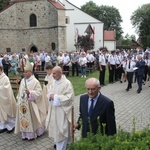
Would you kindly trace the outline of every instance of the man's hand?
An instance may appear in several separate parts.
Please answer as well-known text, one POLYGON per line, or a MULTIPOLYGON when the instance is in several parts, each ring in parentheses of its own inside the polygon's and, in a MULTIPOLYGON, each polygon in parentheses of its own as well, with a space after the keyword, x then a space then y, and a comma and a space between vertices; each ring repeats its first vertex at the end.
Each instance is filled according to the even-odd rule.
POLYGON ((50 100, 54 100, 54 94, 52 94, 54 93, 50 94, 50 98, 49 96, 50 100))
POLYGON ((76 129, 78 129, 79 126, 77 122, 76 124, 72 126, 71 124, 70 129, 71 133, 74 133, 76 129))
POLYGON ((31 92, 27 89, 25 89, 26 94, 29 95, 30 93, 31 92))

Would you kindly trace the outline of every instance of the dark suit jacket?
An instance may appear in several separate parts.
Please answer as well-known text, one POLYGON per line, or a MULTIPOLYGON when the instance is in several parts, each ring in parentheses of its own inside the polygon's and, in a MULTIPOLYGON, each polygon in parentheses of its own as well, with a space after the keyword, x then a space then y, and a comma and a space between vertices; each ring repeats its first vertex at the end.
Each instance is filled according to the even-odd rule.
POLYGON ((3 68, 4 69, 9 69, 10 65, 11 67, 10 63, 3 58, 2 60, 3 68))
POLYGON ((136 64, 136 67, 138 67, 137 74, 139 76, 143 76, 144 75, 145 65, 145 61, 144 60, 140 60, 142 61, 138 61, 136 64))
POLYGON ((90 130, 89 124, 89 120, 91 125, 90 125, 92 130, 91 132, 95 134, 97 133, 98 128, 100 128, 102 130, 99 132, 104 133, 102 124, 105 123, 106 125, 105 130, 105 134, 108 135, 114 135, 116 132, 115 112, 114 105, 113 101, 112 101, 108 98, 105 96, 101 94, 100 95, 98 98, 93 111, 91 118, 89 119, 88 116, 88 102, 89 96, 87 94, 80 96, 80 116, 78 120, 78 124, 80 124, 80 118, 82 121, 82 136, 83 138, 87 137, 87 132, 91 131, 90 130), (99 116, 99 120, 98 118, 99 116))

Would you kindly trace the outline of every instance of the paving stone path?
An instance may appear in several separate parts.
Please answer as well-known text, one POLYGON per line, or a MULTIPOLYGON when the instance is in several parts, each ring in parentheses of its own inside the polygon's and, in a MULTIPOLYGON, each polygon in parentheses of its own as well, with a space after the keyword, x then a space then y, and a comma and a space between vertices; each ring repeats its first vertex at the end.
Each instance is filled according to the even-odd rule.
MULTIPOLYGON (((125 81, 124 83, 116 82, 118 83, 110 84, 101 88, 101 93, 105 95, 114 101, 115 107, 115 112, 117 127, 121 126, 122 129, 127 131, 131 131, 133 127, 133 118, 135 118, 136 122, 136 130, 140 130, 150 124, 150 88, 148 84, 144 85, 143 84, 143 89, 141 93, 140 94, 136 93, 137 88, 137 84, 135 82, 133 85, 132 89, 128 92, 125 91, 127 84, 125 81)), ((1 135, 0 133, 0 150, 54 150, 53 146, 54 144, 53 139, 48 138, 48 134, 46 133, 40 137, 33 141, 27 141, 21 140, 20 135, 20 134, 15 135, 17 134, 12 133, 10 134, 6 133, 2 133, 1 135)), ((75 97, 75 112, 76 116, 78 116, 78 112, 79 108, 78 109, 79 99, 80 95, 75 97)), ((77 131, 75 135, 77 139, 80 135, 80 131, 77 131)))

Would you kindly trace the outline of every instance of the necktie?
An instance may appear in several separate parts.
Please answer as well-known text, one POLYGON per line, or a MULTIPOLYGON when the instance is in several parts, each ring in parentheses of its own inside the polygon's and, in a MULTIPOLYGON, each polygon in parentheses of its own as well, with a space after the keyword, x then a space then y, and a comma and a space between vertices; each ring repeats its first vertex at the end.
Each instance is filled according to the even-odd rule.
POLYGON ((94 103, 94 99, 91 99, 91 104, 89 110, 89 117, 91 117, 93 111, 94 103))
POLYGON ((130 69, 130 62, 129 60, 129 64, 128 68, 130 69))

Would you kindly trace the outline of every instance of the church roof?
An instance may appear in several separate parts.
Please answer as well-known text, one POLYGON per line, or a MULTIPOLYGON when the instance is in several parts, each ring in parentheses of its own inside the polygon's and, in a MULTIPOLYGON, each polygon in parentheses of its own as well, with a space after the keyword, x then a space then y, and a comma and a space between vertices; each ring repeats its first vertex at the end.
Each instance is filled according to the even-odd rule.
POLYGON ((142 48, 143 48, 143 45, 137 41, 136 42, 133 38, 132 40, 131 47, 134 46, 134 47, 138 47, 138 46, 142 48))
POLYGON ((60 9, 65 9, 60 3, 50 0, 47 1, 50 2, 55 8, 60 9))
MULTIPOLYGON (((13 0, 15 1, 10 1, 10 4, 3 8, 0 12, 0 13, 7 9, 13 5, 18 2, 22 2, 31 1, 33 0, 13 0)), ((56 9, 65 9, 60 3, 50 0, 46 0, 53 5, 56 9)))
POLYGON ((104 31, 104 41, 115 41, 116 40, 115 37, 115 31, 104 31))

